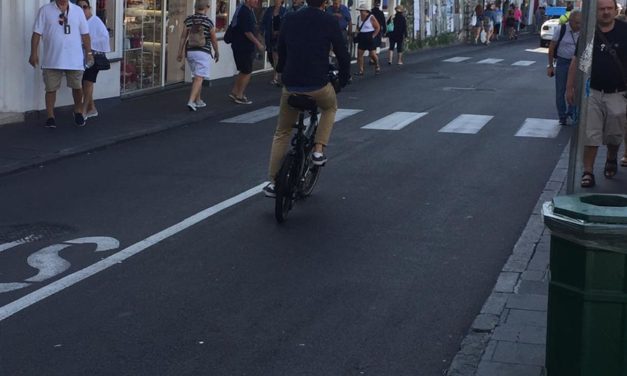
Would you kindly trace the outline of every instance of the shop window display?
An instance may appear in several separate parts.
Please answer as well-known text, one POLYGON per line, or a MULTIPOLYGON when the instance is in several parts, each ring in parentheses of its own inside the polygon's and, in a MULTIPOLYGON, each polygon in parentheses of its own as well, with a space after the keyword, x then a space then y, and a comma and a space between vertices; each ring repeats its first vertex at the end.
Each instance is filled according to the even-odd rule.
POLYGON ((229 2, 226 0, 216 0, 216 16, 215 20, 216 32, 224 32, 228 26, 229 20, 229 2))
POLYGON ((124 46, 123 63, 121 67, 121 82, 122 92, 126 92, 161 86, 161 64, 162 19, 163 15, 160 0, 126 0, 124 12, 124 46))

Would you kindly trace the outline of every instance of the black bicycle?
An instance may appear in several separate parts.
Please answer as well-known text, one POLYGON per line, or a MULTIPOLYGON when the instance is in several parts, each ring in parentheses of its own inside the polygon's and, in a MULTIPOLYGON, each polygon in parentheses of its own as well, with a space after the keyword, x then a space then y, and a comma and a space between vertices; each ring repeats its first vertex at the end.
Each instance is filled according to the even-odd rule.
POLYGON ((288 99, 288 105, 300 111, 298 122, 294 126, 297 130, 291 141, 292 147, 285 158, 275 180, 275 190, 276 194, 275 205, 275 219, 280 223, 284 222, 289 212, 294 206, 296 201, 311 195, 320 173, 320 166, 314 165, 311 157, 313 149, 315 136, 318 124, 318 108, 315 100, 309 96, 298 94, 292 94, 288 99), (309 114, 309 125, 305 124, 306 114, 309 114))

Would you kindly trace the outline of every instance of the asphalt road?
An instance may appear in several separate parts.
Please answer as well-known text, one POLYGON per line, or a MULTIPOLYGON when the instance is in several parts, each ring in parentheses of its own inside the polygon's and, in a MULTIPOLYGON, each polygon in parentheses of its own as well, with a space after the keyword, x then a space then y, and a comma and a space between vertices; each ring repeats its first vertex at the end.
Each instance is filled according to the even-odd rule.
MULTIPOLYGON (((256 193, 220 211, 215 206, 250 189, 255 193, 264 182, 275 117, 249 124, 223 123, 226 115, 57 162, 43 167, 0 178, 0 283, 0 323, 0 375, 439 375, 447 368, 467 330, 495 283, 571 133, 565 127, 554 137, 515 137, 526 119, 555 119, 552 81, 544 76, 545 53, 525 51, 537 48, 537 39, 487 47, 446 49, 447 56, 427 60, 419 54, 407 57, 405 66, 385 66, 382 76, 358 79, 338 98, 341 109, 362 110, 336 123, 328 153, 330 160, 312 197, 296 206, 285 224, 279 226, 273 219, 273 202, 256 193), (365 125, 395 112, 427 113, 400 130, 362 129, 365 125), (462 114, 493 116, 477 133, 450 133, 438 131, 462 114), (213 206, 198 223, 185 222, 157 239, 151 236, 213 206), (68 244, 69 240, 105 236, 97 253, 93 244, 68 244), (456 56, 470 58, 457 63, 441 61, 456 56), (30 236, 24 243, 8 248, 7 243, 30 236), (494 64, 477 63, 486 58, 504 59, 494 64), (94 274, 94 264, 111 266, 94 274), (518 61, 534 61, 531 65, 512 66, 518 61), (127 259, 117 257, 139 251, 127 259)), ((242 108, 242 113, 278 104, 278 95, 242 108)))

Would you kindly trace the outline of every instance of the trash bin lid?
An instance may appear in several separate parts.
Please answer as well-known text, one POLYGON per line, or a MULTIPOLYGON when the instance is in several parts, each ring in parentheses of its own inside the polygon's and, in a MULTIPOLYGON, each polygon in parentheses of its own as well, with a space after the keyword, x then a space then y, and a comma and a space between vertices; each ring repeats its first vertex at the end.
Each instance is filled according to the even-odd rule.
POLYGON ((575 195, 561 196, 553 198, 553 209, 554 213, 575 219, 583 220, 589 222, 604 224, 627 224, 627 195, 613 194, 577 194, 575 195))

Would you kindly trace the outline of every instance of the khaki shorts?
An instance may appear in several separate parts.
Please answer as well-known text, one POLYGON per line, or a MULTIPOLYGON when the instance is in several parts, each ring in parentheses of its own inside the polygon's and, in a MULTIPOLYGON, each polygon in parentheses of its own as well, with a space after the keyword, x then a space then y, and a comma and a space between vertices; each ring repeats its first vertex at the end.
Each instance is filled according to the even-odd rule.
POLYGON ((613 145, 620 145, 623 139, 623 135, 627 126, 626 111, 627 99, 623 96, 624 92, 612 93, 605 93, 592 89, 588 101, 588 109, 586 121, 585 138, 585 145, 590 146, 613 145))
POLYGON ((60 88, 61 84, 62 76, 64 75, 66 76, 67 86, 73 89, 82 89, 82 82, 83 70, 69 70, 47 69, 43 69, 43 76, 45 87, 45 92, 55 92, 60 88))

